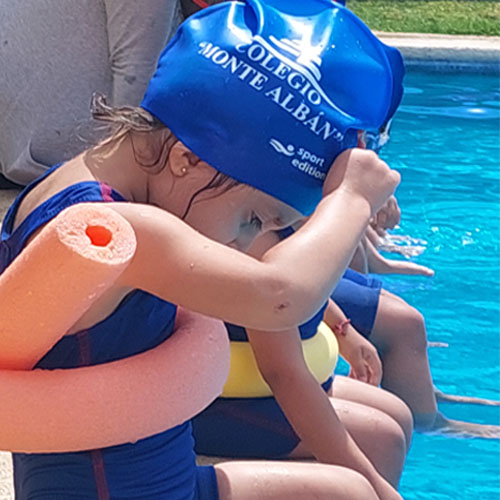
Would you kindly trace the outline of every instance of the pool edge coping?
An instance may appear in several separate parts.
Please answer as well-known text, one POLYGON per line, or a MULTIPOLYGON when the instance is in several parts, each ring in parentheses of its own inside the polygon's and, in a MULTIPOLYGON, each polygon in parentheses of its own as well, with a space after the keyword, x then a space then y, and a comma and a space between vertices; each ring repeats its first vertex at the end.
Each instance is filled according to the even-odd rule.
POLYGON ((406 66, 410 68, 449 72, 450 71, 460 71, 486 73, 500 73, 500 36, 454 35, 449 35, 426 33, 415 33, 385 32, 375 31, 376 35, 385 43, 396 47, 400 50, 405 60, 406 66))

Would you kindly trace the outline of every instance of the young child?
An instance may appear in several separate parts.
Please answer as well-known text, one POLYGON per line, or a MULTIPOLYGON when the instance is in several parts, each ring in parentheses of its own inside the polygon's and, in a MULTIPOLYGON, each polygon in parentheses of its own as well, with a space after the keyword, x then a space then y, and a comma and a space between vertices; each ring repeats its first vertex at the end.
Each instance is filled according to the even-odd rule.
MULTIPOLYGON (((437 402, 441 401, 488 405, 499 405, 497 401, 470 397, 445 394, 435 388, 433 384, 427 349, 428 345, 425 320, 420 312, 401 298, 384 289, 382 281, 354 270, 352 260, 350 266, 339 281, 331 296, 333 301, 325 311, 324 321, 333 329, 338 324, 346 321, 344 335, 338 337, 340 352, 346 354, 351 365, 351 377, 375 385, 381 384, 383 388, 395 394, 407 404, 412 413, 415 429, 420 432, 436 433, 462 437, 476 437, 498 439, 500 435, 500 426, 488 425, 449 419, 438 410, 437 402), (379 356, 373 351, 373 346, 377 349, 379 356)), ((359 244, 353 259, 364 262, 361 268, 366 271, 429 275, 433 272, 428 268, 409 262, 384 259, 373 245, 375 228, 380 233, 398 224, 401 212, 396 199, 393 195, 373 218, 363 238, 369 242, 371 250, 360 259, 359 244), (376 261, 379 267, 370 267, 376 261)), ((355 402, 370 405, 370 393, 360 386, 353 390, 351 381, 338 376, 336 382, 332 387, 331 394, 338 398, 347 398, 355 402)), ((374 140, 374 134, 370 134, 372 139, 367 144, 378 153, 380 149, 374 140)), ((385 130, 386 142, 389 134, 385 130)), ((364 142, 360 146, 367 146, 364 142)))
MULTIPOLYGON (((344 269, 371 216, 379 209, 398 184, 400 176, 370 152, 354 150, 356 130, 380 126, 401 89, 394 86, 399 54, 380 43, 356 17, 344 8, 319 0, 302 3, 252 1, 221 4, 194 16, 182 26, 163 54, 140 109, 113 110, 98 99, 95 103, 95 116, 122 126, 108 141, 44 175, 23 192, 7 215, 2 232, 2 268, 7 267, 45 224, 63 209, 80 202, 106 203, 128 220, 136 232, 138 246, 133 262, 118 281, 40 361, 36 367, 50 369, 98 364, 127 357, 159 345, 171 334, 176 304, 253 329, 283 331, 303 322, 321 307, 344 269), (259 232, 282 228, 313 212, 308 222, 293 236, 256 259, 243 254, 259 232), (343 72, 345 78, 329 77, 343 72)), ((127 498, 144 500, 201 498, 391 499, 401 498, 382 478, 373 487, 359 474, 345 468, 307 464, 226 464, 202 469, 195 466, 189 421, 179 426, 131 444, 79 453, 13 455, 17 499, 127 498)))
MULTIPOLYGON (((332 298, 353 323, 346 333, 352 337, 360 337, 356 330, 372 342, 379 352, 384 368, 381 383, 383 387, 403 399, 412 411, 415 427, 419 432, 429 432, 464 437, 477 437, 499 439, 500 427, 496 425, 487 425, 449 419, 438 410, 437 401, 443 401, 487 405, 499 405, 498 401, 471 397, 446 394, 434 388, 427 351, 428 346, 425 320, 421 313, 400 297, 386 290, 380 280, 364 275, 368 272, 382 274, 416 274, 431 276, 435 273, 429 268, 404 260, 388 260, 379 253, 380 235, 386 234, 387 229, 393 229, 400 221, 401 211, 396 199, 393 195, 372 220, 363 237, 346 272, 332 294, 332 298)), ((327 312, 325 319, 328 324, 333 325, 342 320, 345 316, 327 312)), ((384 143, 389 139, 387 129, 384 143)), ((373 147, 375 141, 369 141, 368 145, 373 147)), ((375 145, 376 153, 381 149, 375 145)), ((415 247, 402 247, 410 249, 415 247)))
MULTIPOLYGON (((430 432, 465 437, 478 437, 498 439, 500 432, 500 426, 479 424, 449 419, 438 410, 437 401, 442 401, 489 405, 499 405, 496 401, 470 397, 445 394, 434 387, 431 375, 427 349, 428 345, 425 321, 421 313, 401 298, 384 289, 381 281, 364 273, 375 273, 419 274, 430 277, 435 273, 430 269, 412 262, 386 259, 378 251, 379 236, 394 228, 400 221, 401 211, 396 199, 393 195, 373 218, 364 235, 345 274, 339 282, 331 296, 342 311, 327 309, 324 320, 332 326, 348 317, 351 322, 346 328, 344 342, 351 336, 349 343, 361 344, 361 349, 369 353, 369 349, 359 337, 359 332, 377 348, 384 368, 381 383, 382 387, 402 398, 411 409, 416 429, 421 432, 430 432)), ((365 134, 371 138, 357 145, 363 147, 369 147, 377 152, 389 140, 388 127, 381 133, 382 141, 372 134, 365 134)), ((340 395, 346 392, 359 396, 363 391, 350 391, 348 386, 342 390, 343 378, 334 387, 334 395, 340 395)))
MULTIPOLYGON (((313 318, 299 328, 273 333, 227 325, 230 340, 236 343, 249 342, 260 372, 272 391, 272 396, 236 397, 232 394, 224 395, 193 419, 193 431, 196 451, 201 454, 230 457, 287 458, 314 458, 323 463, 342 464, 363 472, 375 487, 383 478, 397 487, 411 439, 413 425, 410 411, 402 401, 379 388, 365 385, 343 377, 343 393, 333 399, 329 397, 338 382, 338 377, 318 381, 311 373, 305 362, 302 350, 302 342, 315 336, 325 312, 324 306, 313 318), (362 395, 353 395, 360 388, 362 395)), ((266 233, 260 237, 251 250, 252 255, 259 256, 279 241, 277 233, 266 233)), ((242 372, 240 385, 244 386, 251 377, 242 372)))
MULTIPOLYGON (((500 434, 500 427, 493 425, 486 425, 449 419, 438 410, 437 398, 444 401, 492 405, 498 402, 461 396, 447 395, 434 389, 428 356, 428 346, 425 320, 421 313, 400 297, 386 290, 380 280, 349 269, 332 293, 332 298, 352 322, 353 328, 348 328, 347 335, 358 335, 355 329, 368 339, 378 350, 383 366, 382 387, 395 394, 406 402, 412 412, 416 430, 420 431, 467 437, 499 438, 500 434)), ((328 324, 336 324, 341 318, 336 314, 324 317, 328 324)), ((379 254, 374 248, 372 254, 379 254)), ((411 269, 418 271, 416 265, 411 269)))

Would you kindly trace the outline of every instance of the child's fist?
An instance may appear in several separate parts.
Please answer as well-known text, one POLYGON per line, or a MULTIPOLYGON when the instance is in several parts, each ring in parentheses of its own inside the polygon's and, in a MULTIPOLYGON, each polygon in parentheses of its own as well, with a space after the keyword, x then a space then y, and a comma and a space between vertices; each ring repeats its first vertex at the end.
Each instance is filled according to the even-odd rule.
POLYGON ((377 212, 394 192, 400 181, 400 176, 398 172, 392 169, 372 151, 355 148, 345 151, 337 157, 324 182, 323 193, 326 195, 337 189, 342 189, 356 196, 360 196, 367 200, 371 208, 372 216, 377 212))

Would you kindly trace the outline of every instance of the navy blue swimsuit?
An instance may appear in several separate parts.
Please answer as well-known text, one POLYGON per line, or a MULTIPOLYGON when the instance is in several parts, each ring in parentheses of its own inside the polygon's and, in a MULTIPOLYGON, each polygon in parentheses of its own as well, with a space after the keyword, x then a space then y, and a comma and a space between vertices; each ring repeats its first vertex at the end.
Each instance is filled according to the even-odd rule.
MULTIPOLYGON (((213 467, 196 467, 190 421, 174 428, 131 444, 84 452, 51 454, 13 454, 16 500, 104 500, 108 499, 141 500, 214 500, 218 498, 215 474, 213 467)), ((67 368, 100 364, 127 357, 158 346, 172 334, 177 306, 137 289, 126 296, 112 314, 91 328, 62 338, 37 364, 37 368, 67 368)), ((53 169, 25 189, 16 200, 6 215, 2 228, 0 250, 0 273, 4 270, 21 251, 32 234, 66 207, 83 202, 95 202, 126 201, 121 195, 104 184, 96 182, 82 182, 68 187, 41 204, 13 231, 14 219, 20 204, 26 194, 53 171, 53 169)))

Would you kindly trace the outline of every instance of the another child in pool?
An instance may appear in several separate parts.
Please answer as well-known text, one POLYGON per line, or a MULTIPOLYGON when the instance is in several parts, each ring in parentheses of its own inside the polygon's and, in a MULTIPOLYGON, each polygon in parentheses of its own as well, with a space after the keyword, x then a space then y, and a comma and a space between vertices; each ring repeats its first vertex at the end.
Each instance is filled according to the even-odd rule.
MULTIPOLYGON (((393 69, 397 68, 398 54, 378 41, 355 16, 343 8, 318 0, 302 4, 253 0, 246 3, 222 4, 193 17, 181 28, 161 58, 141 109, 115 111, 96 100, 95 115, 124 125, 119 132, 97 148, 66 163, 28 187, 5 222, 2 263, 5 268, 49 220, 66 207, 84 201, 109 202, 135 229, 139 247, 133 262, 118 282, 37 365, 43 369, 98 364, 132 355, 158 345, 170 335, 176 304, 255 329, 284 330, 304 321, 321 307, 349 260, 370 218, 394 190, 400 176, 370 153, 347 149, 356 145, 356 130, 380 126, 401 89, 394 87, 393 69), (243 254, 258 233, 283 227, 314 211, 308 223, 291 239, 270 250, 259 261, 243 254), (314 165, 304 159, 305 150, 316 158, 314 165), (346 76, 341 79, 328 77, 340 73, 346 76), (316 257, 304 259, 304 250, 316 257)), ((196 469, 189 422, 136 443, 84 453, 14 455, 16 498, 125 498, 146 500, 196 498, 277 498, 400 499, 399 495, 383 479, 376 485, 377 493, 357 472, 323 465, 287 464, 225 464, 213 469, 196 469)))

